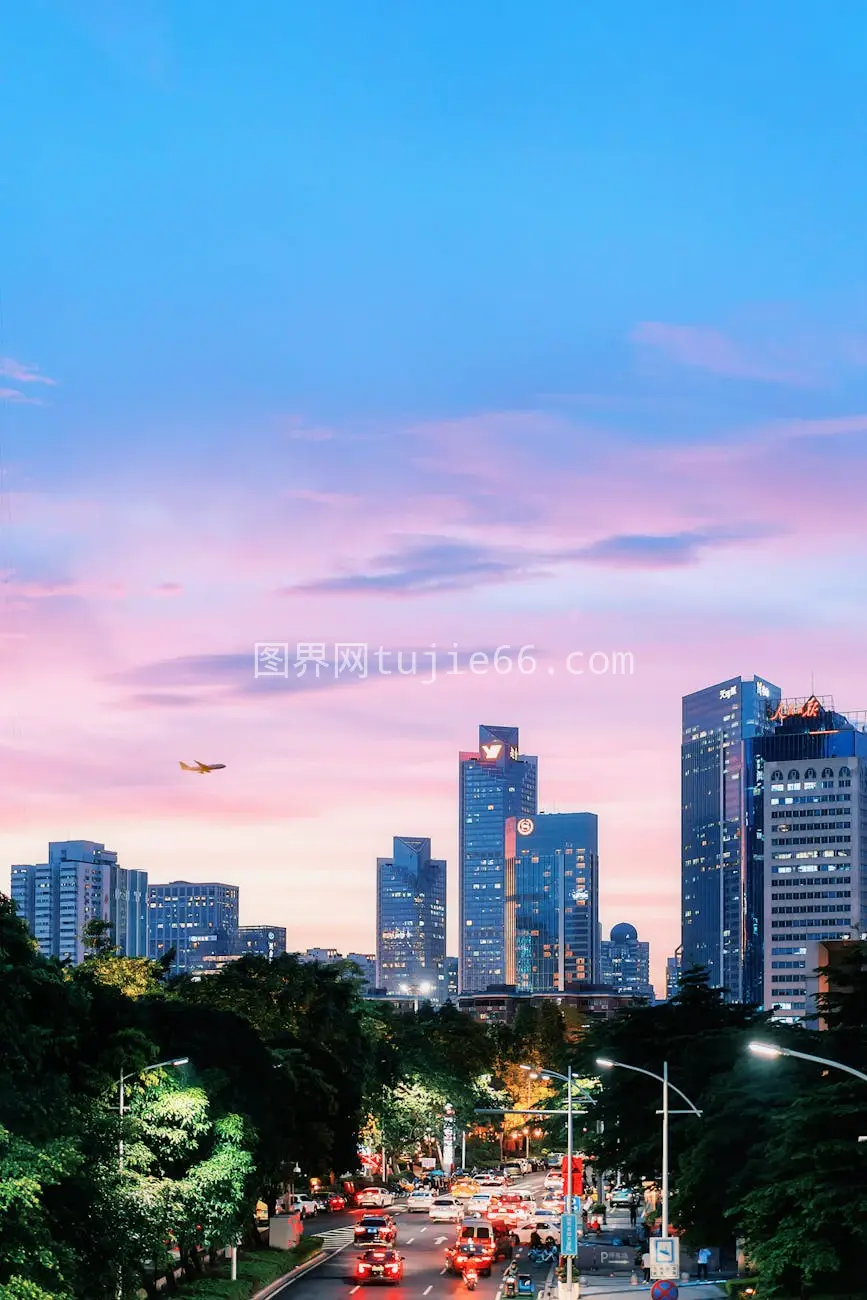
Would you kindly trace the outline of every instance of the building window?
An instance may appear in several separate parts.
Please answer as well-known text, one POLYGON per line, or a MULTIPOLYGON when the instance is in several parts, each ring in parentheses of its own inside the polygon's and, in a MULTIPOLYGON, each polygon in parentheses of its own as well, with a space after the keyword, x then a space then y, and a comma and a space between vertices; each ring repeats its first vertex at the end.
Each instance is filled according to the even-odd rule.
POLYGON ((833 778, 834 773, 833 768, 827 767, 822 770, 822 778, 825 779, 829 778, 833 778))

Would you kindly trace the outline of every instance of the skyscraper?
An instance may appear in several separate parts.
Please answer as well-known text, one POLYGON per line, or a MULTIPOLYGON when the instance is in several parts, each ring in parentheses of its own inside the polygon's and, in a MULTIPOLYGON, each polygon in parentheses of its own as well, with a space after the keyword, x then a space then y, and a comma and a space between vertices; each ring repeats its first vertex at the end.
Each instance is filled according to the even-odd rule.
POLYGON ((148 887, 148 937, 149 957, 158 960, 174 949, 173 973, 186 973, 202 968, 204 957, 230 956, 237 954, 239 903, 238 886, 217 883, 177 881, 166 884, 152 885, 148 887))
POLYGON ((270 960, 286 952, 286 928, 274 926, 239 926, 237 948, 238 955, 258 955, 265 956, 270 960))
POLYGON ((748 782, 750 806, 746 847, 748 872, 744 999, 774 1013, 776 1019, 798 1020, 810 1013, 808 990, 821 942, 859 934, 867 922, 867 729, 863 720, 836 712, 832 699, 812 697, 782 702, 773 714, 771 734, 757 737, 748 744, 748 782))
POLYGON ((679 983, 681 968, 681 950, 679 946, 675 953, 666 959, 666 970, 665 974, 666 984, 666 1000, 669 1000, 679 992, 679 983))
POLYGON ((567 993, 583 983, 599 982, 600 965, 598 910, 598 819, 593 813, 545 813, 515 819, 515 856, 506 863, 506 984, 514 984, 518 992, 537 993, 559 990, 567 993))
POLYGON ((732 678, 683 698, 682 725, 682 967, 697 965, 707 968, 714 984, 725 989, 728 1000, 739 1001, 744 997, 744 956, 746 945, 748 804, 746 790, 746 742, 773 730, 770 719, 780 700, 781 690, 763 679, 732 678))
POLYGON ((637 929, 629 923, 622 922, 612 928, 609 940, 601 942, 601 961, 602 969, 601 982, 625 994, 653 1000, 655 995, 650 979, 650 954, 648 942, 639 940, 637 929))
POLYGON ((431 858, 431 840, 424 838, 394 837, 392 857, 377 859, 377 987, 386 989, 388 993, 421 992, 440 1002, 446 999, 445 971, 446 861, 431 858))
POLYGON ((463 993, 484 992, 489 985, 503 984, 507 978, 506 862, 515 857, 514 829, 522 818, 535 816, 537 808, 537 758, 519 754, 519 729, 510 727, 480 726, 478 751, 461 752, 459 762, 460 809, 459 850, 460 933, 460 988, 463 993))
POLYGON ((119 867, 116 852, 106 850, 103 844, 90 841, 50 842, 47 864, 13 865, 11 892, 18 912, 29 928, 44 955, 80 963, 85 955, 82 937, 85 926, 91 920, 105 921, 111 926, 110 940, 124 956, 146 956, 146 902, 147 876, 145 872, 119 867))

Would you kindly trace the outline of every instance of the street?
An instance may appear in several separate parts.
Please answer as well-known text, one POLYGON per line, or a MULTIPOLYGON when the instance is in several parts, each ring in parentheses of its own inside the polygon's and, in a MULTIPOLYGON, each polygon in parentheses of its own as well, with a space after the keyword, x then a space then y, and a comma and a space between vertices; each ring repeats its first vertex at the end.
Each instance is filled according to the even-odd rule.
MULTIPOLYGON (((379 1287, 395 1300, 416 1300, 420 1297, 464 1296, 468 1294, 462 1278, 444 1274, 444 1251, 456 1236, 456 1225, 431 1223, 426 1214, 407 1214, 404 1203, 399 1202, 388 1212, 394 1214, 398 1227, 397 1248, 405 1259, 403 1280, 397 1285, 379 1287)), ((362 1211, 308 1220, 304 1231, 309 1235, 319 1235, 325 1239, 326 1257, 307 1273, 289 1282, 272 1294, 276 1296, 287 1296, 291 1287, 293 1300, 342 1300, 362 1289, 352 1276, 358 1251, 353 1244, 353 1229, 362 1211)), ((502 1274, 506 1266, 502 1261, 495 1265, 491 1278, 478 1278, 477 1293, 486 1300, 500 1300, 502 1274)), ((551 1266, 532 1267, 528 1261, 526 1248, 517 1248, 515 1254, 521 1271, 533 1274, 538 1290, 543 1286, 551 1266)), ((514 1184, 517 1190, 528 1189, 541 1199, 543 1175, 537 1173, 514 1184)), ((364 1290, 377 1289, 373 1284, 364 1290)))

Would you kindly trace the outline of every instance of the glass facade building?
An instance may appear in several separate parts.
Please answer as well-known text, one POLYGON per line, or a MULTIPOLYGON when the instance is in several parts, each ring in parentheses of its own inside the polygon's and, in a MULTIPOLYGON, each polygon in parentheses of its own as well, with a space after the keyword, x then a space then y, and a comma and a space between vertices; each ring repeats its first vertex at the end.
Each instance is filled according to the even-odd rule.
POLYGON ((612 928, 609 939, 601 943, 601 982, 625 994, 654 1001, 655 993, 650 981, 650 947, 648 942, 639 940, 637 929, 629 923, 622 922, 612 928))
POLYGON ((761 678, 732 678, 686 696, 682 703, 681 795, 682 969, 697 965, 708 969, 714 984, 724 989, 727 1000, 741 1001, 745 993, 744 964, 750 918, 747 840, 751 807, 747 794, 747 744, 757 737, 768 734, 775 728, 771 719, 781 700, 780 688, 761 678))
POLYGON ((192 972, 203 968, 203 959, 238 954, 239 891, 237 886, 218 883, 177 881, 166 884, 150 885, 148 889, 148 955, 155 960, 163 958, 173 949, 175 954, 171 969, 173 974, 192 972))
POLYGON ((518 728, 482 725, 479 729, 479 749, 459 754, 459 798, 460 992, 465 993, 483 992, 490 986, 506 983, 514 955, 508 951, 506 905, 506 862, 515 858, 515 828, 523 818, 537 815, 537 758, 520 754, 518 728))
POLYGON ((376 986, 390 993, 422 994, 436 1001, 446 1001, 446 861, 431 858, 431 840, 426 838, 394 837, 392 857, 377 859, 377 969, 376 986))
POLYGON ((778 1020, 800 1020, 810 1013, 808 990, 820 942, 859 935, 867 922, 867 729, 862 719, 836 712, 832 700, 813 697, 783 702, 776 710, 772 734, 755 738, 748 744, 749 806, 747 848, 749 866, 747 899, 748 941, 745 954, 745 1000, 771 1011, 778 1020))
POLYGON ((106 921, 111 927, 111 941, 123 955, 132 957, 147 956, 146 872, 119 867, 116 852, 107 850, 103 844, 90 841, 50 842, 47 863, 12 865, 11 895, 17 910, 36 940, 41 953, 77 964, 83 960, 85 953, 82 937, 85 926, 92 920, 106 921))
POLYGON ((239 955, 255 955, 264 956, 271 960, 286 952, 286 928, 271 926, 239 926, 238 931, 237 951, 239 955))
POLYGON ((598 819, 594 813, 546 813, 515 819, 515 856, 506 863, 506 983, 513 985, 518 993, 568 992, 583 984, 599 982, 600 960, 598 908, 598 819))

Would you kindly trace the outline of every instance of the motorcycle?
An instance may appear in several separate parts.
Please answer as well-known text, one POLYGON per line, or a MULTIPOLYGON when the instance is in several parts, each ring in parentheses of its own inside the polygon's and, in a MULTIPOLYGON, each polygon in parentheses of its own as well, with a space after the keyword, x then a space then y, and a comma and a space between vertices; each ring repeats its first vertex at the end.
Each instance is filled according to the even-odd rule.
POLYGON ((478 1274, 476 1268, 467 1268, 464 1272, 464 1280, 466 1288, 471 1291, 475 1289, 478 1278, 478 1274))

